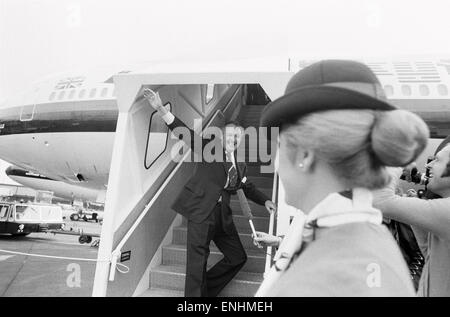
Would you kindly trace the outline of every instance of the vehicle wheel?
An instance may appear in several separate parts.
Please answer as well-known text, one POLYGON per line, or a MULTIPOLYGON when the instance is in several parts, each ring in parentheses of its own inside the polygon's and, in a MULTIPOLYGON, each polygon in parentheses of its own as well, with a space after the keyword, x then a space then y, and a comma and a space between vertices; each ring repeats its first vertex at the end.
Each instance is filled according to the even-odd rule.
POLYGON ((92 237, 91 236, 83 235, 78 238, 80 239, 78 239, 80 244, 89 243, 92 241, 92 237))
POLYGON ((79 215, 77 214, 72 214, 70 217, 71 220, 74 221, 78 221, 79 219, 79 215))
POLYGON ((88 220, 87 216, 85 215, 83 218, 83 219, 86 223, 88 220))

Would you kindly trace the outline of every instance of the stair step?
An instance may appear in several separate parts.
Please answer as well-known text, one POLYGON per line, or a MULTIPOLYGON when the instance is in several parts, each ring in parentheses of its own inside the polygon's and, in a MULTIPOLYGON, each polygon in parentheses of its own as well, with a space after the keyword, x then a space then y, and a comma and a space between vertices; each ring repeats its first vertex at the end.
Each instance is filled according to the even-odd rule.
POLYGON ((267 106, 268 105, 263 105, 255 104, 257 105, 250 104, 246 104, 248 105, 243 105, 242 109, 244 109, 242 110, 243 112, 245 108, 246 109, 261 108, 263 108, 267 106))
POLYGON ((259 117, 262 113, 263 111, 262 107, 261 109, 247 109, 244 111, 240 113, 240 117, 244 117, 250 115, 259 115, 259 117))
MULTIPOLYGON (((262 231, 267 232, 269 227, 270 216, 267 210, 263 205, 259 207, 263 207, 257 211, 255 210, 255 206, 251 206, 249 203, 253 217, 252 221, 254 226, 257 231, 262 231)), ((233 221, 239 233, 247 234, 251 234, 251 228, 247 217, 243 214, 239 203, 236 205, 234 200, 232 203, 233 221)), ((187 219, 183 216, 181 225, 177 228, 187 228, 187 219)))
POLYGON ((264 174, 260 176, 256 176, 250 175, 248 177, 248 181, 252 182, 258 189, 261 188, 266 188, 271 189, 273 186, 273 175, 272 177, 268 176, 265 176, 264 174))
MULTIPOLYGON (((248 218, 246 216, 242 215, 233 215, 233 220, 238 231, 244 233, 251 233, 251 229, 248 218)), ((263 231, 267 232, 269 228, 269 214, 267 211, 266 216, 262 217, 254 216, 252 220, 256 230, 259 231, 263 231)))
MULTIPOLYGON (((174 228, 173 235, 173 244, 182 245, 186 245, 187 239, 187 227, 185 226, 182 226, 174 228)), ((240 232, 239 235, 241 242, 246 250, 247 251, 251 250, 256 251, 262 249, 258 249, 253 243, 253 240, 250 232, 240 232)), ((212 241, 211 246, 212 247, 217 249, 217 246, 212 241)), ((267 232, 267 228, 266 230, 262 230, 266 232, 267 232)))
POLYGON ((238 119, 239 121, 242 125, 247 124, 248 124, 249 121, 258 121, 258 124, 253 127, 259 127, 259 124, 261 117, 262 114, 260 113, 249 113, 243 115, 238 119))
MULTIPOLYGON (((185 277, 185 266, 169 265, 160 265, 152 270, 150 274, 150 285, 154 288, 159 288, 163 287, 170 290, 184 291, 185 277)), ((219 296, 253 296, 259 287, 263 279, 263 275, 260 272, 259 274, 240 271, 234 278, 224 289, 219 296)))
POLYGON ((265 177, 270 178, 273 183, 274 171, 272 167, 271 171, 273 172, 269 173, 264 173, 263 175, 261 168, 264 166, 262 165, 253 165, 247 164, 247 174, 250 176, 254 176, 265 177))
MULTIPOLYGON (((248 201, 253 216, 260 217, 266 217, 268 216, 268 212, 266 208, 251 201, 248 201)), ((230 206, 232 210, 234 215, 243 215, 240 204, 237 198, 232 198, 230 201, 230 206)))
MULTIPOLYGON (((241 208, 232 211, 237 213, 233 213, 233 220, 239 232, 247 233, 251 232, 249 227, 248 218, 241 213, 240 214, 241 208)), ((270 215, 265 208, 266 212, 264 214, 257 216, 255 214, 252 220, 256 230, 267 230, 269 222, 270 215)), ((183 216, 181 226, 187 226, 187 219, 183 216)), ((252 213, 253 215, 253 210, 252 213)))
MULTIPOLYGON (((180 265, 184 266, 186 263, 186 245, 181 245, 172 244, 162 247, 162 253, 163 263, 161 264, 168 265, 180 265)), ((264 271, 265 261, 265 253, 264 249, 261 249, 257 251, 247 250, 247 261, 242 269, 243 272, 250 272, 261 273, 264 271)), ((214 248, 210 248, 210 254, 208 260, 208 265, 213 265, 222 259, 223 257, 222 253, 218 249, 214 248)))
MULTIPOLYGON (((172 290, 161 288, 150 288, 140 295, 140 297, 184 297, 184 291, 178 290, 172 290)), ((166 286, 161 286, 164 287, 166 286)))
MULTIPOLYGON (((259 191, 263 193, 268 197, 270 198, 272 195, 272 188, 271 188, 272 186, 269 188, 260 187, 256 186, 256 187, 259 191)), ((233 195, 232 197, 236 197, 237 200, 237 195, 233 195)))
POLYGON ((240 120, 241 124, 247 124, 251 121, 254 122, 258 122, 258 124, 254 126, 257 127, 259 127, 259 123, 261 118, 261 113, 249 113, 247 114, 242 116, 240 120))

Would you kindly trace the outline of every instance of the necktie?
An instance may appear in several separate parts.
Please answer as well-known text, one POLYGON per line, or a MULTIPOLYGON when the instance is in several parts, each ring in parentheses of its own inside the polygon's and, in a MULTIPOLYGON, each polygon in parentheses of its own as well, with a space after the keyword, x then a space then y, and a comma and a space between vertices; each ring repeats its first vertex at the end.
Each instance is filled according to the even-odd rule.
POLYGON ((233 165, 232 155, 234 154, 226 152, 228 153, 227 154, 228 159, 231 163, 231 165, 228 171, 228 182, 227 189, 235 188, 237 184, 238 178, 238 176, 236 168, 234 164, 233 165))

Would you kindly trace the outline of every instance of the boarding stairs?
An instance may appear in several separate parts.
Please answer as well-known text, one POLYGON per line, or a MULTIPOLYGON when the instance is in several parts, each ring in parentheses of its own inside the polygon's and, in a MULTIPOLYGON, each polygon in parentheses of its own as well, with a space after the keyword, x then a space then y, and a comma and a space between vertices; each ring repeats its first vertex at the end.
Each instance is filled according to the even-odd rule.
MULTIPOLYGON (((162 263, 150 270, 150 288, 140 296, 147 297, 180 297, 184 296, 186 257, 187 221, 183 218, 181 225, 173 228, 171 243, 162 247, 162 263)), ((262 282, 266 263, 266 248, 260 249, 254 246, 248 220, 242 213, 237 196, 233 195, 231 199, 231 207, 233 211, 233 217, 242 243, 247 253, 247 261, 243 268, 218 296, 226 297, 249 297, 254 295, 262 282)), ((272 197, 273 173, 261 173, 262 161, 251 162, 250 158, 257 158, 256 148, 249 149, 247 141, 246 146, 248 177, 258 189, 264 192, 268 197, 272 197)), ((244 127, 259 127, 259 121, 264 105, 244 105, 240 111, 238 119, 244 127)), ((269 215, 264 206, 260 206, 248 200, 254 217, 253 220, 256 230, 267 232, 269 228, 269 215)), ((208 269, 217 263, 223 256, 212 241, 210 248, 210 255, 208 261, 208 269)), ((255 142, 254 137, 251 141, 255 142)))

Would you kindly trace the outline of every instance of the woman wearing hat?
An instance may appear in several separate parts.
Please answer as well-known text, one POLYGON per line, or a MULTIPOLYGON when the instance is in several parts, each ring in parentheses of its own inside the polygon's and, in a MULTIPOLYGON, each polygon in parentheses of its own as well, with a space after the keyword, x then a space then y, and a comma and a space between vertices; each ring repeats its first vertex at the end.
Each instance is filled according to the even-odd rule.
MULTIPOLYGON (((284 95, 267 106, 261 118, 261 127, 279 128, 279 153, 277 170, 286 194, 286 203, 306 213, 306 226, 309 230, 309 242, 304 242, 287 266, 280 268, 275 264, 274 274, 280 278, 272 279, 269 275, 261 286, 258 296, 414 296, 414 290, 407 268, 399 249, 390 233, 382 224, 382 213, 372 206, 371 190, 385 186, 390 179, 386 166, 404 166, 416 159, 426 146, 429 132, 425 123, 416 115, 407 111, 399 110, 387 102, 378 80, 368 67, 357 62, 329 60, 313 64, 294 75, 288 84, 284 95)), ((289 243, 287 235, 280 248, 289 243)))

